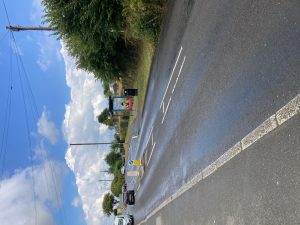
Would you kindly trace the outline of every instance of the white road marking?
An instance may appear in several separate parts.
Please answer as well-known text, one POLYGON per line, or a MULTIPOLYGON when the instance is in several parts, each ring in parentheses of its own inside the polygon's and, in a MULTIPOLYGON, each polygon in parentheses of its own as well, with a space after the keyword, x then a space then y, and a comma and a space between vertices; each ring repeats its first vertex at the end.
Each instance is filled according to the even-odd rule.
POLYGON ((134 136, 133 135, 132 139, 138 138, 138 135, 134 136))
POLYGON ((153 145, 153 132, 151 138, 152 136, 152 147, 153 145))
POLYGON ((164 120, 168 110, 170 102, 171 102, 172 97, 170 97, 170 98, 167 105, 166 110, 165 112, 161 123, 163 124, 164 120))
POLYGON ((292 117, 296 114, 299 113, 300 109, 300 98, 298 97, 299 95, 293 99, 286 105, 276 112, 276 119, 278 123, 278 125, 280 125, 292 117))
POLYGON ((186 56, 184 56, 184 59, 181 65, 180 70, 177 77, 176 81, 173 88, 172 93, 172 95, 174 91, 176 86, 181 73, 183 66, 185 62, 186 56))
POLYGON ((147 139, 146 146, 147 146, 151 137, 153 129, 153 127, 152 125, 148 138, 147 139))
POLYGON ((142 221, 138 225, 145 223, 153 216, 164 207, 180 196, 202 180, 212 174, 240 153, 259 140, 264 136, 284 123, 296 115, 300 113, 300 93, 296 97, 289 102, 283 107, 271 116, 255 129, 238 142, 232 147, 226 151, 223 155, 213 162, 203 170, 201 171, 182 187, 176 192, 169 197, 163 202, 142 221))
POLYGON ((137 191, 139 191, 140 187, 140 183, 137 188, 137 191))
POLYGON ((148 166, 152 156, 152 154, 154 150, 156 143, 156 141, 153 146, 150 154, 149 159, 147 163, 147 168, 148 166))
POLYGON ((164 99, 166 95, 167 91, 171 81, 174 74, 175 69, 177 65, 178 61, 182 51, 182 45, 181 47, 178 55, 174 66, 172 71, 171 76, 167 85, 167 87, 165 91, 164 95, 162 99, 162 101, 160 105, 160 109, 161 108, 164 101, 164 99))

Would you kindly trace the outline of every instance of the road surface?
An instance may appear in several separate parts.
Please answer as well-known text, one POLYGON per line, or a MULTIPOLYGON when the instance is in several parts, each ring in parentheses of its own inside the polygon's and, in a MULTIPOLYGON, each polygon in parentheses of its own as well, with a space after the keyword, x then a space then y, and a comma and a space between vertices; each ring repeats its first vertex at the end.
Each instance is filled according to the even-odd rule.
MULTIPOLYGON (((136 189, 136 205, 127 209, 128 213, 133 213, 138 224, 150 215, 170 197, 237 143, 258 127, 267 119, 300 94, 300 4, 299 0, 259 1, 242 0, 232 1, 227 0, 193 1, 174 0, 168 3, 168 9, 158 49, 153 62, 144 110, 139 115, 133 127, 135 133, 140 135, 133 141, 128 158, 135 159, 144 158, 145 170, 142 178, 135 180, 127 178, 129 186, 136 189)), ((261 212, 260 222, 252 224, 282 224, 280 218, 288 219, 286 224, 294 224, 295 218, 299 219, 299 208, 295 210, 299 200, 295 196, 299 196, 300 183, 296 176, 288 175, 291 170, 299 174, 299 165, 293 161, 299 159, 299 115, 284 124, 262 138, 250 148, 256 147, 251 156, 239 156, 234 162, 239 165, 230 170, 220 169, 213 175, 215 181, 206 189, 201 189, 209 180, 197 183, 193 194, 185 194, 186 198, 179 202, 179 198, 160 210, 170 210, 162 214, 162 219, 170 221, 161 224, 214 224, 209 214, 199 222, 194 222, 208 211, 217 216, 215 224, 224 224, 228 220, 227 224, 241 224, 237 221, 230 223, 230 211, 234 204, 240 201, 241 207, 237 214, 247 223, 254 214, 243 215, 243 211, 252 210, 251 206, 245 206, 254 199, 254 204, 261 204, 257 209, 261 212), (283 158, 287 168, 283 167, 278 179, 286 178, 290 186, 279 186, 282 196, 278 197, 276 192, 265 193, 266 189, 273 188, 273 183, 265 181, 266 175, 275 175, 271 172, 283 153, 275 149, 280 144, 290 151, 291 158, 283 158), (196 196, 190 213, 174 215, 175 210, 181 208, 188 210, 188 202, 196 196), (263 164, 267 158, 271 161, 259 177, 260 173, 255 164, 263 164), (276 213, 280 205, 288 208, 295 215, 276 213), (269 200, 263 198, 274 199, 270 213, 267 209, 269 200), (243 180, 237 189, 230 185, 236 184, 242 176, 243 180), (283 137, 291 131, 295 139, 290 139, 283 137), (215 202, 205 209, 203 201, 215 202), (261 191, 260 199, 256 199, 254 195, 256 191, 261 191), (201 208, 202 212, 195 216, 197 206, 201 208), (294 197, 295 201, 286 201, 294 197), (284 128, 286 132, 278 132, 284 128), (257 174, 257 182, 253 181, 257 174), (270 219, 271 215, 276 218, 270 219)))

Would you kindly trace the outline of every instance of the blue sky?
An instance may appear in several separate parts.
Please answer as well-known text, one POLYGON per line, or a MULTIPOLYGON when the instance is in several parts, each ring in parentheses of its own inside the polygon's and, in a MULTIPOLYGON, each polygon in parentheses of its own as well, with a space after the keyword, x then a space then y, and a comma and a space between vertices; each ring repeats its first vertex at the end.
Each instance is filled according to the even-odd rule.
MULTIPOLYGON (((30 219, 34 218, 34 198, 37 211, 38 224, 110 224, 112 219, 104 217, 101 208, 103 196, 109 188, 109 184, 99 183, 100 170, 106 168, 104 157, 109 149, 101 147, 92 147, 88 149, 76 148, 69 148, 68 143, 75 142, 104 141, 111 140, 113 133, 104 126, 97 123, 96 116, 107 106, 107 101, 104 97, 101 83, 95 80, 92 75, 75 68, 74 61, 68 54, 63 44, 48 32, 31 31, 15 32, 16 47, 11 36, 5 28, 8 24, 2 2, 0 12, 0 69, 1 73, 0 88, 0 142, 1 146, 0 171, 1 176, 0 191, 0 221, 1 225, 12 224, 34 224, 30 219), (25 69, 23 70, 18 58, 22 59, 25 69), (12 105, 6 105, 10 100, 12 105), (22 95, 22 87, 25 94, 22 95)), ((12 0, 5 1, 11 24, 16 25, 41 25, 41 9, 40 0, 29 0, 25 1, 12 0)))

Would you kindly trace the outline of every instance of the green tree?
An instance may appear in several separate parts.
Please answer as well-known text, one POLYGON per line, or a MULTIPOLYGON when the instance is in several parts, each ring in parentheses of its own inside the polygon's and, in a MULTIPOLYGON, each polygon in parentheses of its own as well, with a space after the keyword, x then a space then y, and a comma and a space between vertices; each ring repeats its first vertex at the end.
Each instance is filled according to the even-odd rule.
POLYGON ((110 81, 121 76, 125 68, 124 61, 128 58, 128 54, 132 46, 125 41, 121 34, 123 21, 122 12, 123 8, 120 0, 42 0, 45 10, 44 22, 48 23, 54 30, 59 39, 63 40, 71 55, 76 58, 78 67, 94 73, 95 77, 106 81, 110 81))
POLYGON ((113 167, 117 161, 121 161, 121 156, 120 154, 113 151, 112 151, 107 155, 106 156, 105 160, 107 164, 111 167, 113 167))
POLYGON ((102 85, 103 83, 104 95, 108 97, 108 96, 112 96, 113 94, 110 89, 110 83, 107 81, 103 81, 102 85))
POLYGON ((104 196, 104 198, 102 204, 103 211, 105 215, 110 216, 113 212, 114 200, 114 196, 112 194, 108 193, 104 196))
POLYGON ((109 108, 108 110, 107 108, 103 110, 100 115, 97 116, 98 122, 106 125, 110 127, 111 128, 113 128, 115 124, 115 121, 112 117, 111 119, 109 108))
POLYGON ((124 175, 121 174, 119 170, 115 175, 115 176, 111 184, 111 191, 113 194, 113 195, 118 197, 122 192, 122 186, 124 183, 125 182, 124 175))

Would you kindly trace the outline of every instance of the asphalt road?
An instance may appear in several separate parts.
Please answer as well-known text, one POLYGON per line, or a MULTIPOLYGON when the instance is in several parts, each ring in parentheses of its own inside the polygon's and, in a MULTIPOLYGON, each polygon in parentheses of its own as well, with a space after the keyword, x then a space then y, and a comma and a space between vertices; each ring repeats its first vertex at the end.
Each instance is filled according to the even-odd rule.
POLYGON ((175 200, 169 204, 153 216, 144 224, 151 225, 172 225, 176 224, 185 225, 219 225, 256 225, 261 224, 284 225, 298 225, 300 221, 300 137, 300 126, 294 126, 294 124, 300 124, 300 114, 294 118, 241 153, 237 157, 230 161, 223 167, 175 200))
MULTIPOLYGON (((145 171, 141 180, 128 180, 130 186, 136 189, 136 206, 128 208, 128 212, 133 213, 137 222, 142 220, 166 199, 212 162, 292 99, 300 93, 300 2, 296 0, 271 1, 229 0, 192 1, 170 0, 159 47, 153 61, 144 111, 139 114, 133 129, 140 135, 134 141, 129 155, 131 159, 143 158, 145 162, 145 171)), ((295 129, 300 126, 299 118, 286 129, 295 129)), ((189 222, 192 217, 184 223, 171 223, 174 224, 202 224, 189 222)), ((269 152, 268 147, 259 152, 269 152)), ((288 147, 290 142, 286 138, 286 143, 288 147)), ((299 167, 293 168, 299 172, 299 167)))

